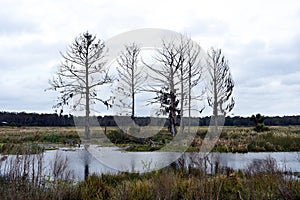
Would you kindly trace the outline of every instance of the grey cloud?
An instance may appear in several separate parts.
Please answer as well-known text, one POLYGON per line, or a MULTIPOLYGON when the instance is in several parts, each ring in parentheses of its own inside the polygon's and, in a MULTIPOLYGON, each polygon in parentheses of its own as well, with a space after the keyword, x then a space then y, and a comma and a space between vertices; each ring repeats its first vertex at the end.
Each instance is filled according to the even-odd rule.
POLYGON ((1 90, 0 97, 0 101, 1 109, 8 110, 20 110, 18 111, 27 110, 31 110, 37 112, 41 112, 46 110, 51 111, 52 106, 55 99, 56 98, 53 92, 46 92, 43 90, 50 86, 48 84, 48 80, 52 74, 43 73, 45 74, 41 76, 38 72, 30 72, 26 73, 23 69, 12 74, 8 72, 6 73, 4 78, 2 78, 0 89, 1 90))
POLYGON ((244 84, 253 79, 263 78, 268 77, 280 75, 290 73, 294 73, 300 71, 300 58, 298 55, 300 48, 293 45, 288 45, 284 46, 285 51, 282 51, 282 46, 278 45, 274 45, 270 44, 268 47, 266 43, 260 41, 253 41, 245 45, 238 45, 230 47, 235 49, 235 54, 231 55, 231 59, 229 60, 232 65, 233 69, 237 74, 237 82, 244 84))
POLYGON ((300 89, 300 77, 299 76, 294 78, 292 75, 292 77, 283 79, 282 82, 282 84, 287 85, 292 85, 293 86, 294 85, 299 86, 300 89))
POLYGON ((236 101, 236 105, 235 110, 236 114, 247 115, 258 113, 262 113, 266 115, 274 115, 299 114, 300 111, 298 106, 300 101, 297 95, 299 93, 292 88, 281 85, 275 87, 269 84, 266 84, 261 86, 253 88, 245 87, 236 87, 235 93, 236 101))
POLYGON ((32 66, 41 67, 51 60, 57 60, 58 64, 59 63, 60 55, 59 53, 60 49, 63 53, 65 49, 65 44, 46 44, 40 41, 32 41, 32 42, 23 46, 19 48, 9 49, 5 50, 3 49, 4 54, 0 55, 0 61, 1 65, 0 67, 0 71, 15 70, 26 68, 30 69, 32 66))
POLYGON ((233 113, 244 115, 248 115, 260 112, 267 115, 276 115, 299 114, 300 92, 300 59, 299 55, 300 49, 299 37, 296 37, 284 42, 279 41, 269 44, 259 40, 250 42, 246 44, 239 44, 238 41, 231 41, 227 44, 229 55, 229 60, 236 86, 235 88, 236 106, 233 113), (275 86, 271 84, 276 83, 275 86))

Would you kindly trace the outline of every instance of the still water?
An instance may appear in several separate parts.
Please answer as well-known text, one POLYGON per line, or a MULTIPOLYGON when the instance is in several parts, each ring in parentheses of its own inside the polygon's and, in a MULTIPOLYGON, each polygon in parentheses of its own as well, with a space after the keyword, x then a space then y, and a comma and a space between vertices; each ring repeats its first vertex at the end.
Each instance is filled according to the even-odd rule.
MULTIPOLYGON (((68 149, 64 149, 45 151, 43 155, 43 172, 45 175, 50 174, 55 158, 58 154, 62 158, 67 160, 68 168, 73 174, 74 180, 84 180, 84 175, 85 165, 89 165, 89 173, 95 173, 99 174, 104 173, 116 173, 120 171, 137 172, 145 172, 161 168, 167 166, 178 159, 181 155, 181 153, 167 152, 126 152, 121 149, 114 147, 95 147, 93 148, 89 148, 87 152, 84 148, 68 149)), ((279 167, 286 171, 300 172, 300 152, 272 152, 254 153, 252 152, 243 154, 239 153, 216 153, 206 154, 212 163, 218 162, 220 167, 229 167, 235 170, 240 169, 245 169, 254 161, 263 160, 270 157, 275 159, 279 167)), ((184 159, 185 165, 191 164, 195 159, 204 155, 197 153, 185 153, 183 157, 184 159)), ((14 159, 15 155, 7 155, 7 159, 0 161, 0 172, 3 171, 4 167, 8 163, 9 159, 14 159)), ((1 158, 5 155, 0 155, 1 158)))

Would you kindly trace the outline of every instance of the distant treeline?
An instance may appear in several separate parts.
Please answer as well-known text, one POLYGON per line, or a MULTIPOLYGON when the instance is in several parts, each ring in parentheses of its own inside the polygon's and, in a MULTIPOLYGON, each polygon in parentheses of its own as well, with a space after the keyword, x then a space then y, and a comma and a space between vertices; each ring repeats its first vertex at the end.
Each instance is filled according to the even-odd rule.
MULTIPOLYGON (((11 112, 0 112, 0 125, 5 126, 68 126, 74 126, 74 117, 71 115, 45 114, 31 113, 19 112, 21 113, 11 112)), ((300 115, 296 116, 288 116, 278 117, 280 116, 272 117, 267 117, 264 123, 268 126, 279 126, 300 125, 300 115)), ((226 117, 225 122, 225 126, 253 126, 255 125, 253 121, 251 121, 250 117, 243 117, 236 116, 232 117, 226 117)), ((105 117, 98 116, 97 120, 101 126, 117 126, 113 116, 103 116, 105 117)), ((199 118, 193 118, 194 125, 204 126, 208 126, 210 122, 210 117, 203 117, 199 118)), ((138 117, 134 119, 137 125, 144 126, 148 125, 151 121, 149 117, 138 117)), ((76 121, 78 125, 83 125, 84 119, 83 117, 76 117, 76 121)), ((128 121, 128 117, 123 117, 124 121, 128 121)), ((166 121, 165 125, 168 126, 168 121, 166 121)), ((178 118, 177 123, 179 124, 180 120, 178 118)), ((161 123, 161 119, 156 121, 161 123)), ((153 126, 154 125, 152 121, 153 126)))

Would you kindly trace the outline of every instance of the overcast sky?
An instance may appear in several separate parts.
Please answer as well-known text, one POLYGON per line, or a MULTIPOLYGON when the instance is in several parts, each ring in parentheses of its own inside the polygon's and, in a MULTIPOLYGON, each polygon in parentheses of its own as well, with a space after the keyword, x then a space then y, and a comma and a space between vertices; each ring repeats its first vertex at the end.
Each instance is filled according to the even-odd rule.
POLYGON ((234 94, 236 105, 232 113, 236 115, 247 116, 257 113, 261 113, 265 115, 300 115, 300 1, 296 0, 276 1, 260 1, 256 0, 246 1, 215 1, 211 0, 205 1, 165 1, 97 0, 82 1, 76 0, 69 1, 31 0, 1 0, 0 15, 0 110, 7 111, 45 112, 49 113, 53 112, 52 106, 57 96, 56 92, 44 92, 45 88, 49 87, 48 81, 54 74, 61 59, 59 51, 64 52, 66 48, 74 39, 79 34, 88 30, 105 40, 123 32, 141 28, 158 28, 167 29, 190 35, 194 41, 198 41, 203 49, 208 50, 211 46, 221 48, 229 61, 235 85, 234 94))

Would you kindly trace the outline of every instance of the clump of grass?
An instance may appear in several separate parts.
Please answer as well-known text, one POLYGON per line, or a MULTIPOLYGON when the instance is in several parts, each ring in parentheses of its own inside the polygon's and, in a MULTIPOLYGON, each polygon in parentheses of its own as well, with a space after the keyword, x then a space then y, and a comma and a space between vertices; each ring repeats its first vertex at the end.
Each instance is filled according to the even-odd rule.
POLYGON ((3 154, 13 154, 17 155, 30 154, 36 154, 44 151, 44 149, 37 144, 36 143, 20 144, 9 143, 5 143, 0 145, 0 153, 3 154))

